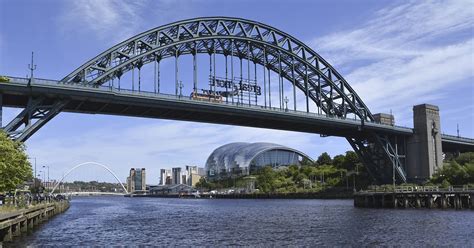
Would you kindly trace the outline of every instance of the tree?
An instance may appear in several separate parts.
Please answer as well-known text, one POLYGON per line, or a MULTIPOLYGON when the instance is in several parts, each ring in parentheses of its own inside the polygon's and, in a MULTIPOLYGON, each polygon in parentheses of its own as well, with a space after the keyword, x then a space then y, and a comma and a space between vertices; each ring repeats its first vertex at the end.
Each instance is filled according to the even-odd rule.
POLYGON ((318 157, 317 162, 318 165, 328 165, 332 164, 332 161, 330 155, 326 152, 323 153, 318 157))
POLYGON ((274 182, 276 179, 275 175, 275 171, 269 166, 266 166, 258 170, 256 185, 260 191, 261 191, 265 193, 273 192, 274 188, 274 182))
POLYGON ((356 164, 360 163, 359 157, 358 156, 355 152, 351 151, 347 151, 343 162, 342 167, 343 168, 347 170, 355 170, 356 164))
POLYGON ((305 157, 304 156, 301 162, 301 165, 304 165, 313 166, 314 164, 312 161, 305 157))
POLYGON ((442 183, 446 181, 453 185, 461 185, 469 183, 474 183, 474 179, 472 176, 472 164, 466 162, 465 166, 460 165, 456 160, 453 160, 449 163, 445 163, 442 168, 436 171, 431 179, 431 182, 436 183, 442 183))
POLYGON ((28 180, 32 179, 33 175, 31 165, 25 152, 25 147, 23 143, 17 142, 12 141, 6 134, 6 133, 0 130, 0 191, 10 191, 15 189, 21 184, 28 180))
POLYGON ((212 190, 216 188, 216 187, 215 183, 207 181, 203 176, 196 184, 196 188, 203 189, 212 190))
POLYGON ((461 165, 464 165, 468 163, 474 163, 474 152, 465 152, 467 153, 463 153, 459 154, 459 156, 455 158, 455 161, 461 165))
POLYGON ((343 155, 337 155, 333 158, 333 162, 332 164, 337 168, 343 168, 343 164, 345 159, 345 156, 343 155))

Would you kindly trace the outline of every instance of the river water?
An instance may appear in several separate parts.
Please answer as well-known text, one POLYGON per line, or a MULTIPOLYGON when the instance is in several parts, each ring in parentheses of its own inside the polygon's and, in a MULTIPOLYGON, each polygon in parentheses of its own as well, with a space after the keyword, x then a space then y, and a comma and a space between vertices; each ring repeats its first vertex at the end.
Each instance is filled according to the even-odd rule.
POLYGON ((70 209, 46 222, 31 234, 18 238, 5 246, 53 246, 132 245, 182 246, 313 246, 411 246, 433 246, 474 247, 474 211, 436 210, 414 210, 362 209, 354 208, 352 200, 274 200, 198 199, 134 198, 108 196, 106 197, 77 197, 72 200, 70 209))

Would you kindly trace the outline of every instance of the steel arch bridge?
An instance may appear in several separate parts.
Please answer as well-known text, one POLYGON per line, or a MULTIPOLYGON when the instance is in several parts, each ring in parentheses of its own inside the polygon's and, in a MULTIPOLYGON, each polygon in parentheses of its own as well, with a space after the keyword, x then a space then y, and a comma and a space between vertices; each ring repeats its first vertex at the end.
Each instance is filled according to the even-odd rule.
POLYGON ((86 165, 96 165, 101 167, 108 171, 110 175, 112 175, 121 186, 124 191, 125 194, 128 194, 128 192, 126 188, 115 173, 107 166, 103 164, 95 162, 86 162, 78 164, 77 165, 68 170, 54 186, 51 192, 53 195, 56 189, 63 181, 67 176, 78 168, 83 166, 86 165))
POLYGON ((398 181, 406 181, 405 164, 406 138, 413 135, 413 129, 377 124, 372 113, 345 79, 322 57, 302 42, 282 31, 262 23, 238 18, 218 17, 208 17, 185 20, 158 27, 137 35, 116 45, 93 58, 58 81, 51 80, 11 78, 9 83, 0 84, 0 91, 5 106, 24 107, 23 111, 4 128, 10 136, 23 142, 61 111, 88 113, 98 113, 172 119, 300 131, 345 137, 369 169, 372 175, 381 182, 390 182, 395 173, 398 181), (183 83, 180 79, 180 57, 192 56, 192 90, 189 97, 182 94, 183 83), (167 59, 174 60, 174 83, 160 83, 160 62, 167 59), (199 70, 198 56, 209 56, 209 71, 206 81, 208 89, 199 89, 203 82, 198 76, 199 70), (153 79, 142 82, 141 73, 145 65, 153 68, 153 79), (174 94, 163 93, 165 87, 174 88, 174 94), (224 59, 225 63, 218 63, 216 55, 224 59), (293 106, 288 109, 289 96, 293 106))

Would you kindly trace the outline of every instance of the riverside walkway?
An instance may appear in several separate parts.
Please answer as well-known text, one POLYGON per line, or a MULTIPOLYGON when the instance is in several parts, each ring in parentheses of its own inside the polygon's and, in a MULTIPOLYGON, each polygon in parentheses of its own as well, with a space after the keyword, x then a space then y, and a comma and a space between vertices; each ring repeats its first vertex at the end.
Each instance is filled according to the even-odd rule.
POLYGON ((0 213, 0 247, 3 242, 12 241, 14 237, 19 236, 23 233, 33 230, 37 225, 47 220, 57 214, 61 213, 65 211, 69 208, 69 201, 65 200, 63 201, 53 202, 49 203, 45 203, 32 206, 26 209, 15 210, 10 212, 0 213))

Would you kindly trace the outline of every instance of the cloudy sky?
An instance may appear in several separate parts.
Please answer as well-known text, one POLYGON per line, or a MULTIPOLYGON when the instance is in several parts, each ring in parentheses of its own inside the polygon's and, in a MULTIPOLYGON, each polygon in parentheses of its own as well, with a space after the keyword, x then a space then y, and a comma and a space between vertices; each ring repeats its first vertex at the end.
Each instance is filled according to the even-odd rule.
MULTIPOLYGON (((175 21, 202 16, 226 16, 246 18, 268 24, 286 32, 306 43, 333 65, 346 79, 369 107, 372 113, 393 111, 398 125, 412 126, 412 105, 430 103, 440 106, 443 133, 456 134, 456 124, 459 123, 461 136, 474 137, 474 1, 380 1, 376 0, 302 1, 226 1, 219 0, 195 1, 164 0, 150 1, 77 0, 73 1, 48 0, 40 1, 0 0, 0 75, 23 76, 27 75, 31 51, 35 51, 36 75, 41 78, 60 79, 91 58, 117 43, 143 31, 175 21)), ((158 183, 160 169, 190 164, 202 166, 213 149, 230 142, 273 142, 296 148, 313 157, 325 151, 333 156, 351 149, 345 139, 332 137, 322 138, 318 135, 281 131, 198 123, 126 117, 61 113, 26 142, 29 155, 37 158, 38 166, 50 165, 50 178, 58 178, 69 168, 82 162, 95 161, 108 165, 124 182, 130 167, 146 167, 148 172, 148 183, 158 183)), ((77 169, 67 180, 89 180, 114 181, 113 177, 96 165, 77 169)), ((4 109, 3 126, 20 110, 4 109)), ((163 81, 174 80, 172 76, 164 75, 163 81)))

